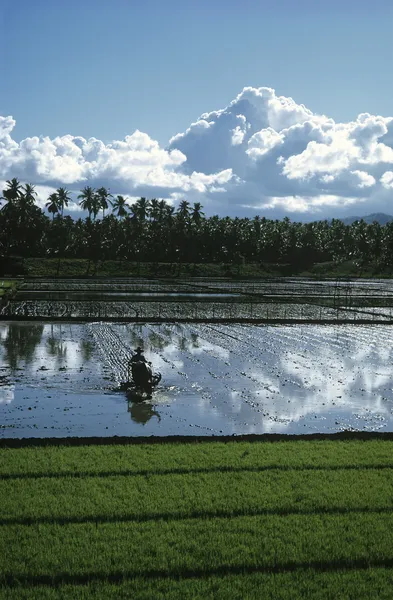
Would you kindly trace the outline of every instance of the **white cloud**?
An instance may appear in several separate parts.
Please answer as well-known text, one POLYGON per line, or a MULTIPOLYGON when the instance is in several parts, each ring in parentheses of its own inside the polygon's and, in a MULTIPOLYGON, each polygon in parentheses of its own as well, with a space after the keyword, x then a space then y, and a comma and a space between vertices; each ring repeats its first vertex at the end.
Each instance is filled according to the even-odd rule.
POLYGON ((122 139, 107 144, 98 139, 67 135, 51 139, 47 137, 30 137, 18 143, 11 138, 16 121, 10 116, 0 117, 0 177, 5 180, 14 177, 46 187, 40 197, 45 195, 45 190, 65 184, 75 191, 86 185, 110 187, 112 193, 135 196, 141 195, 173 199, 186 197, 190 201, 201 201, 207 213, 240 215, 266 211, 271 215, 294 214, 312 215, 317 211, 323 216, 338 215, 357 203, 361 203, 362 213, 379 211, 392 212, 390 191, 393 187, 393 118, 363 113, 347 123, 336 122, 327 116, 315 114, 310 109, 288 97, 278 96, 272 88, 245 87, 227 107, 205 113, 184 131, 173 136, 165 149, 145 133, 138 130, 122 139))
POLYGON ((393 171, 386 171, 382 176, 380 179, 380 181, 385 188, 389 189, 393 188, 393 171))
POLYGON ((302 153, 291 156, 286 160, 282 172, 286 176, 290 179, 297 179, 310 178, 320 173, 332 174, 340 172, 348 169, 351 163, 351 158, 356 159, 357 148, 350 148, 343 139, 341 144, 324 144, 311 141, 308 143, 306 148, 302 153))
POLYGON ((226 169, 216 173, 209 174, 194 172, 190 175, 183 173, 180 168, 186 160, 186 156, 178 149, 165 150, 146 134, 137 130, 123 140, 105 144, 100 140, 94 138, 86 139, 69 135, 51 139, 47 137, 33 137, 24 139, 18 144, 12 141, 8 134, 16 122, 9 117, 0 122, 0 163, 0 178, 5 179, 14 177, 40 184, 47 182, 56 185, 85 185, 103 180, 112 183, 113 187, 119 186, 131 190, 142 186, 166 188, 170 191, 178 189, 185 191, 194 190, 204 194, 214 185, 229 181, 232 176, 231 169, 226 169))
POLYGON ((374 177, 368 173, 363 171, 357 170, 349 172, 359 179, 358 188, 370 187, 374 185, 375 185, 376 181, 374 177))
POLYGON ((335 176, 330 174, 326 174, 322 176, 321 175, 320 181, 324 183, 329 183, 335 180, 335 176))
POLYGON ((245 135, 245 131, 239 126, 236 126, 232 131, 232 139, 231 141, 232 145, 237 145, 242 143, 245 135))
POLYGON ((274 147, 279 145, 283 143, 284 136, 273 129, 273 128, 269 127, 256 133, 249 139, 248 144, 248 148, 246 152, 250 157, 256 160, 273 149, 274 147))
POLYGON ((360 201, 355 197, 351 198, 345 197, 347 198, 331 195, 323 195, 311 197, 307 196, 302 197, 300 196, 274 197, 270 198, 268 202, 262 206, 268 210, 279 208, 291 213, 304 213, 308 212, 315 213, 320 213, 323 208, 338 208, 348 206, 355 204, 360 201))

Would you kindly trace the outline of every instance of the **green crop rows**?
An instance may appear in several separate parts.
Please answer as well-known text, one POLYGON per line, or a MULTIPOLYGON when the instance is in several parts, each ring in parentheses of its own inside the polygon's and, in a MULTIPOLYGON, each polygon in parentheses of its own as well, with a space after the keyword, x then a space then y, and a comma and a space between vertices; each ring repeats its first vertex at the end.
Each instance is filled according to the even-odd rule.
POLYGON ((393 442, 376 440, 372 441, 216 442, 208 443, 25 448, 0 450, 1 500, 0 570, 2 598, 242 598, 391 598, 393 579, 393 442))

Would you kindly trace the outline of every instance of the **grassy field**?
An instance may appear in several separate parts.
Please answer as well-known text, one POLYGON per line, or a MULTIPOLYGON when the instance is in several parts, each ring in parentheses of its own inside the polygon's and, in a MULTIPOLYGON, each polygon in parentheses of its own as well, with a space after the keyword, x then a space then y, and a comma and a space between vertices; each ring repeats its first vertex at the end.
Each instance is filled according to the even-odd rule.
POLYGON ((178 263, 136 262, 124 260, 106 260, 93 264, 86 259, 68 258, 59 260, 55 258, 19 258, 14 267, 4 267, 3 272, 4 276, 19 275, 30 277, 84 277, 88 276, 107 277, 147 277, 151 278, 208 277, 244 278, 299 275, 317 278, 324 277, 392 277, 392 271, 387 267, 381 270, 380 265, 371 264, 360 266, 355 261, 351 260, 340 263, 331 262, 317 263, 304 270, 288 264, 254 262, 237 264, 229 263, 178 263))
POLYGON ((280 275, 281 271, 280 265, 272 265, 265 267, 258 264, 235 265, 227 264, 161 263, 146 262, 140 263, 123 260, 112 260, 100 261, 96 264, 91 263, 86 259, 62 259, 59 264, 57 259, 30 258, 23 261, 24 275, 32 277, 84 277, 88 275, 102 277, 171 277, 176 278, 180 277, 209 276, 215 277, 260 276, 265 276, 269 274, 280 275))
POLYGON ((99 446, 50 446, 0 450, 0 541, 0 597, 7 599, 86 598, 273 598, 392 598, 393 580, 393 442, 384 440, 319 441, 185 443, 99 446))

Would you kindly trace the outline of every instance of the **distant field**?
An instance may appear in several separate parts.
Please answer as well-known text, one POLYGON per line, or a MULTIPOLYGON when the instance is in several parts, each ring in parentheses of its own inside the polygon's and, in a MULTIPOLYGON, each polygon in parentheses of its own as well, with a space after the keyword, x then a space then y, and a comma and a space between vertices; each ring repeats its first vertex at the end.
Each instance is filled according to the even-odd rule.
POLYGON ((0 297, 2 296, 8 291, 12 288, 15 287, 15 283, 13 281, 2 279, 0 277, 0 297))
POLYGON ((319 441, 198 443, 26 448, 0 450, 1 551, 0 558, 1 597, 6 599, 87 598, 286 598, 391 598, 393 579, 393 496, 392 492, 393 442, 380 440, 360 441, 319 441))
POLYGON ((310 278, 277 278, 235 279, 220 277, 186 277, 168 278, 163 275, 161 279, 154 277, 96 277, 65 277, 27 278, 18 283, 18 291, 1 313, 2 317, 12 319, 51 319, 112 320, 177 322, 182 321, 281 322, 357 322, 370 323, 393 321, 393 291, 392 280, 385 279, 329 280, 317 280, 310 278))
MULTIPOLYGON (((361 267, 353 260, 337 263, 332 262, 316 263, 306 271, 300 271, 293 265, 277 263, 247 262, 238 264, 230 263, 168 263, 138 262, 123 260, 105 260, 94 264, 86 259, 66 258, 59 260, 55 258, 28 258, 21 259, 17 269, 8 273, 22 274, 28 277, 81 277, 93 275, 103 277, 195 277, 205 276, 214 277, 256 277, 297 275, 318 277, 392 277, 391 270, 387 268, 381 271, 380 266, 371 264, 361 267)), ((4 271, 5 276, 9 271, 4 271)))
POLYGON ((60 259, 51 259, 31 258, 23 260, 23 268, 25 276, 34 277, 83 277, 92 275, 102 277, 181 277, 208 276, 217 277, 230 276, 265 276, 269 274, 279 275, 285 272, 285 265, 261 265, 254 263, 242 265, 215 263, 180 263, 138 262, 123 260, 113 260, 99 261, 96 265, 85 259, 60 259))

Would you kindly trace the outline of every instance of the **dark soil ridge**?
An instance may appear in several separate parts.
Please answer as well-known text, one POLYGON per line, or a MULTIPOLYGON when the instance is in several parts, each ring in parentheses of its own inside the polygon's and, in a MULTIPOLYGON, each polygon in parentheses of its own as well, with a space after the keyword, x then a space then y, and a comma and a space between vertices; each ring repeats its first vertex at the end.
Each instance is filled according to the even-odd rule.
MULTIPOLYGON (((237 317, 232 319, 224 318, 207 318, 175 317, 175 316, 159 318, 155 317, 139 317, 116 316, 112 317, 108 316, 103 317, 95 316, 80 316, 76 317, 68 316, 63 317, 59 316, 45 316, 1 315, 0 322, 14 321, 29 322, 73 322, 77 323, 96 322, 137 323, 159 324, 164 323, 227 323, 231 324, 236 323, 248 323, 272 325, 273 324, 282 325, 299 324, 336 325, 346 324, 357 325, 393 325, 393 319, 383 318, 365 319, 345 318, 316 319, 276 318, 278 319, 271 318, 267 319, 249 317, 245 318, 237 317)), ((379 317, 378 313, 374 314, 379 317)))
POLYGON ((52 446, 80 446, 103 445, 129 445, 152 444, 172 444, 176 443, 187 444, 212 443, 216 442, 227 443, 247 442, 251 443, 262 442, 307 441, 323 440, 328 441, 353 441, 357 440, 364 441, 376 440, 385 441, 393 441, 393 432, 342 431, 330 434, 323 433, 301 434, 258 434, 203 436, 139 436, 131 437, 123 436, 101 437, 74 437, 52 438, 8 438, 0 439, 0 448, 14 448, 52 446))

